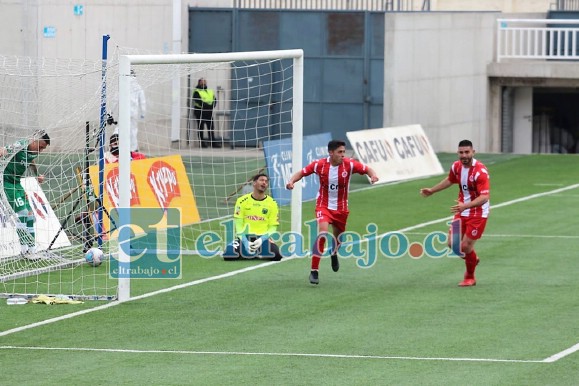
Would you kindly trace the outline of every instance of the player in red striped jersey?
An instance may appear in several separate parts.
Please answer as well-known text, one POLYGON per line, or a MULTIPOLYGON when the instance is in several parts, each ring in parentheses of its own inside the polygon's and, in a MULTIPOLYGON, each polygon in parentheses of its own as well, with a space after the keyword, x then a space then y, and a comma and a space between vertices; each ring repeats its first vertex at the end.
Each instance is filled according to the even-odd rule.
MULTIPOLYGON (((459 184, 459 196, 456 204, 450 208, 455 220, 460 220, 461 232, 461 250, 464 255, 466 270, 464 278, 458 285, 464 287, 476 285, 475 270, 479 262, 474 246, 477 240, 481 238, 485 228, 490 208, 490 191, 489 174, 486 166, 474 158, 475 153, 472 142, 468 140, 461 140, 458 145, 458 152, 459 160, 454 162, 447 177, 439 183, 431 188, 425 188, 420 191, 423 196, 427 197, 454 184, 459 184)), ((452 239, 452 225, 450 229, 449 246, 452 239)))
MULTIPOLYGON (((315 212, 318 225, 319 235, 314 243, 312 255, 311 270, 309 278, 311 284, 319 284, 319 277, 318 273, 321 256, 324 251, 326 238, 322 235, 328 234, 329 224, 332 224, 332 233, 337 242, 340 235, 346 228, 347 218, 349 214, 348 205, 348 196, 350 180, 353 173, 364 174, 369 176, 371 183, 377 182, 378 178, 374 170, 368 166, 356 160, 345 157, 345 141, 333 140, 328 143, 329 157, 315 160, 301 170, 292 175, 285 188, 290 190, 294 188, 294 184, 304 177, 315 173, 319 176, 320 186, 317 198, 315 212)), ((332 268, 335 273, 339 270, 339 262, 337 254, 337 244, 331 255, 332 268)))

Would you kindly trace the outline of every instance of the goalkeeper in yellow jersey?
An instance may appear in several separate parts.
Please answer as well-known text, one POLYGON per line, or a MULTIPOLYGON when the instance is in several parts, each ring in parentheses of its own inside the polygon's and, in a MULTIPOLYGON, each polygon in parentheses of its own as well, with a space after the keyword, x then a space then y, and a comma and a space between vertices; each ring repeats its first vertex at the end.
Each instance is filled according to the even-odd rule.
POLYGON ((278 246, 269 239, 270 235, 275 232, 279 224, 278 213, 278 206, 275 200, 266 194, 267 189, 269 185, 269 177, 265 174, 259 174, 253 177, 253 192, 244 195, 238 198, 235 205, 235 211, 234 215, 237 238, 233 243, 227 245, 223 255, 224 260, 251 259, 264 259, 278 261, 282 259, 278 246))

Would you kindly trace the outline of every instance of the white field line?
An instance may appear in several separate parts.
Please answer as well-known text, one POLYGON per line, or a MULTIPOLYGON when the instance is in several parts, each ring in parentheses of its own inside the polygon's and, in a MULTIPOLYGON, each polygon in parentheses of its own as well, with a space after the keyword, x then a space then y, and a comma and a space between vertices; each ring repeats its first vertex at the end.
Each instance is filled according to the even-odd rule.
MULTIPOLYGON (((528 235, 506 234, 489 234, 485 233, 484 236, 485 239, 489 237, 502 238, 543 238, 548 239, 552 238, 557 239, 579 239, 579 235, 528 235)), ((406 235, 412 235, 425 236, 431 234, 427 232, 405 232, 406 235)))
POLYGON ((178 350, 147 350, 125 349, 74 348, 56 347, 35 347, 13 346, 0 346, 0 350, 30 350, 86 352, 134 353, 139 354, 170 354, 211 355, 250 356, 268 356, 291 357, 305 357, 309 358, 314 357, 320 358, 357 359, 392 360, 411 360, 434 361, 453 361, 476 362, 496 362, 519 363, 545 363, 545 361, 537 360, 518 360, 502 359, 480 358, 461 358, 427 357, 397 356, 367 355, 343 354, 301 353, 250 352, 224 351, 200 351, 178 350))
POLYGON ((517 203, 527 201, 536 198, 552 195, 562 192, 578 188, 579 184, 574 184, 561 188, 550 191, 531 195, 505 202, 496 205, 492 205, 491 208, 494 209, 510 205, 517 203))
MULTIPOLYGON (((273 262, 269 261, 264 263, 234 271, 232 271, 219 275, 196 280, 178 285, 151 292, 131 298, 127 302, 138 300, 150 297, 180 289, 221 279, 234 276, 238 274, 254 270, 274 264, 277 264, 281 262, 273 262)), ((27 325, 0 332, 0 337, 33 328, 76 317, 82 315, 116 306, 123 302, 113 301, 112 302, 88 309, 61 316, 48 319, 27 325)))
MULTIPOLYGON (((131 298, 127 302, 138 300, 150 297, 195 285, 234 276, 246 272, 276 264, 293 259, 294 258, 287 258, 279 262, 268 262, 219 275, 190 282, 148 293, 131 298)), ((57 322, 93 312, 98 311, 119 305, 121 302, 115 301, 100 306, 49 319, 0 332, 0 337, 23 331, 29 329, 57 322)), ((531 195, 492 206, 498 208, 514 204, 531 200, 537 198, 559 193, 565 191, 579 188, 579 184, 576 184, 546 192, 531 195)), ((449 217, 438 219, 401 229, 397 232, 406 232, 442 222, 449 221, 449 217)), ((551 360, 553 362, 561 358, 579 350, 579 344, 570 348, 548 358, 556 358, 551 360)))
POLYGON ((551 356, 543 360, 543 362, 548 363, 552 363, 560 359, 579 351, 579 343, 575 345, 562 351, 551 356))
MULTIPOLYGON (((516 199, 498 204, 494 205, 491 204, 491 209, 494 209, 506 206, 509 206, 514 204, 531 200, 537 198, 548 196, 569 190, 575 189, 579 188, 579 184, 574 184, 561 188, 541 193, 534 194, 516 199)), ((453 216, 448 216, 450 217, 441 218, 404 228, 396 231, 402 233, 406 233, 413 230, 440 223, 445 222, 452 220, 453 216)), ((377 235, 376 238, 380 238, 388 233, 382 233, 384 234, 377 235)), ((366 238, 360 241, 362 242, 366 242, 370 239, 366 238)))

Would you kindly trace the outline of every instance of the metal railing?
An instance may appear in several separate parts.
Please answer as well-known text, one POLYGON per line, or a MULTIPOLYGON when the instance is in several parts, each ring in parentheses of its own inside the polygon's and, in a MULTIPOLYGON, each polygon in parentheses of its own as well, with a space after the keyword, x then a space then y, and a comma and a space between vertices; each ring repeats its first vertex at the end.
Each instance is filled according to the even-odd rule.
POLYGON ((552 10, 553 8, 558 11, 575 11, 579 10, 579 0, 555 0, 551 5, 552 10))
POLYGON ((235 8, 252 9, 281 9, 304 10, 344 10, 367 11, 430 11, 430 0, 235 0, 235 8))
POLYGON ((573 19, 568 20, 556 19, 497 19, 497 62, 506 59, 541 59, 564 60, 579 60, 579 55, 578 45, 579 41, 579 20, 573 19))

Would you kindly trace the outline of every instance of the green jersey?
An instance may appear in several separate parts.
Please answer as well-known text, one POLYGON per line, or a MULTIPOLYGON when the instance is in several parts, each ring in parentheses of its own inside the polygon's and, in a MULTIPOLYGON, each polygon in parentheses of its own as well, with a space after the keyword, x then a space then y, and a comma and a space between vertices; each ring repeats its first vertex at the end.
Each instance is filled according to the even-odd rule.
POLYGON ((11 157, 4 170, 4 174, 3 176, 4 182, 15 184, 19 184, 27 169, 34 159, 38 157, 38 154, 30 152, 27 149, 29 142, 28 140, 21 140, 6 148, 7 152, 6 157, 11 157))
POLYGON ((262 235, 266 233, 270 227, 279 225, 278 212, 278 206, 273 197, 267 196, 262 200, 256 200, 253 198, 251 192, 238 198, 236 202, 235 209, 234 218, 239 218, 243 219, 244 225, 249 227, 248 232, 249 234, 262 235))

